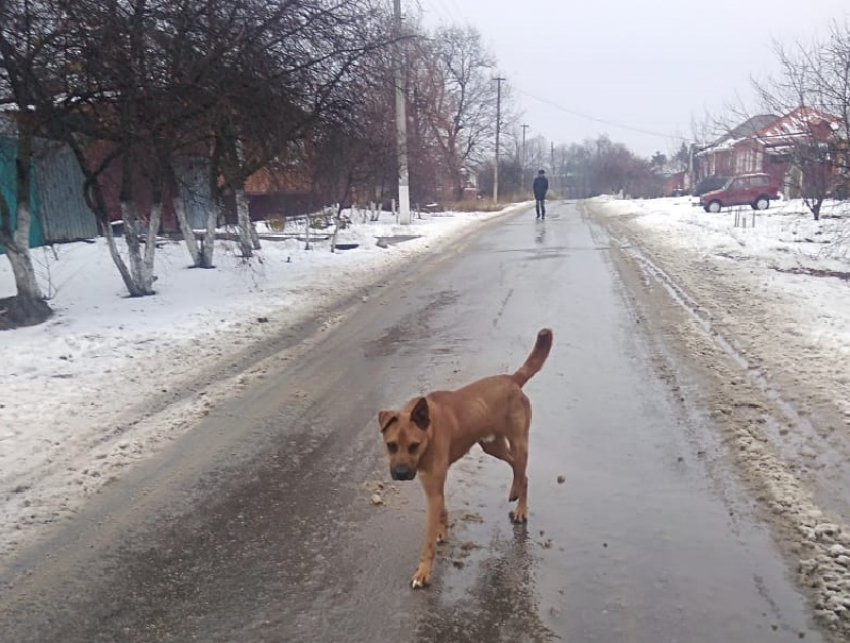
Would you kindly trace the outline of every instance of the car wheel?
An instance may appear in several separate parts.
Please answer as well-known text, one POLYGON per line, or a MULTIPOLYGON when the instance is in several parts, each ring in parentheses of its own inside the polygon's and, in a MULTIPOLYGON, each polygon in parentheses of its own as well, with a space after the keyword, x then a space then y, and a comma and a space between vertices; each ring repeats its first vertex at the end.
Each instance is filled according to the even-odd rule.
POLYGON ((769 199, 765 196, 761 196, 752 204, 753 210, 766 210, 769 206, 769 199))
POLYGON ((713 200, 707 204, 705 208, 706 212, 713 213, 720 213, 722 206, 721 202, 717 200, 713 200))

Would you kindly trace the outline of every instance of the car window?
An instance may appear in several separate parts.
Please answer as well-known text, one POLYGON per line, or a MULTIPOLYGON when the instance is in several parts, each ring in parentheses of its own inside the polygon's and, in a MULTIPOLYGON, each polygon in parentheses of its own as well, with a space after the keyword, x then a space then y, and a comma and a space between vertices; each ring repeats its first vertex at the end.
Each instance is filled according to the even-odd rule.
POLYGON ((741 178, 734 180, 731 186, 732 189, 743 189, 748 186, 747 179, 741 178))
POLYGON ((763 186, 768 185, 769 181, 768 176, 758 176, 756 177, 752 177, 751 181, 751 185, 756 186, 763 186))

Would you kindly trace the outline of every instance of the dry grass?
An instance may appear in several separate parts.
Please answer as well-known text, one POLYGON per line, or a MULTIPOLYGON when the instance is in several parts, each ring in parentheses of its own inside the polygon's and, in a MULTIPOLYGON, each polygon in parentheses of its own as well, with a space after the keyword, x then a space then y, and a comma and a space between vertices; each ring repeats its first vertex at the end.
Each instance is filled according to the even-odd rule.
POLYGON ((442 204, 445 210, 460 212, 488 212, 497 211, 508 205, 507 203, 495 202, 491 199, 478 199, 474 200, 468 200, 446 203, 442 204))

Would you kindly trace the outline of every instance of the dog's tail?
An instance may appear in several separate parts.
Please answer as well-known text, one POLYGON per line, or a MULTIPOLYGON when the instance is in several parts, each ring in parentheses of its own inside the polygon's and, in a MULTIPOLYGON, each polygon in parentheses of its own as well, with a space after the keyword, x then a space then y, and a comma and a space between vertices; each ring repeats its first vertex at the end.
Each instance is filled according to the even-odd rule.
POLYGON ((538 331, 536 342, 530 354, 523 364, 511 377, 516 384, 521 387, 541 369, 547 358, 551 349, 553 338, 553 334, 551 329, 545 328, 538 331))

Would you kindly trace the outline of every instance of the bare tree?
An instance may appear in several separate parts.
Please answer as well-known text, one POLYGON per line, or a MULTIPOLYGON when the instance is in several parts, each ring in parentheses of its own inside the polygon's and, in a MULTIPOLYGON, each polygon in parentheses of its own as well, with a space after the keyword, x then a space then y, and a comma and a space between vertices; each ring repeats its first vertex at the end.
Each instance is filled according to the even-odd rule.
POLYGON ((464 168, 484 162, 486 153, 492 149, 496 121, 496 85, 493 81, 496 68, 495 57, 483 47, 479 32, 471 26, 462 27, 451 26, 437 29, 431 38, 417 40, 420 56, 418 70, 418 91, 426 93, 430 108, 423 115, 439 149, 445 166, 453 180, 457 197, 460 197, 464 183, 464 168))
POLYGON ((43 6, 26 2, 4 2, 0 7, 0 101, 6 108, 2 134, 15 139, 13 159, 15 170, 14 209, 0 193, 0 243, 10 262, 16 285, 16 296, 3 304, 0 313, 0 326, 39 323, 51 315, 51 310, 45 301, 35 273, 29 246, 33 216, 31 196, 35 138, 40 125, 34 110, 33 78, 37 69, 46 63, 45 54, 49 52, 48 45, 58 31, 58 25, 43 14, 43 6))
POLYGON ((787 161, 790 166, 785 179, 790 189, 801 196, 817 221, 825 199, 845 194, 848 186, 847 134, 850 123, 850 34, 846 25, 834 23, 826 40, 809 45, 798 43, 790 49, 776 42, 774 48, 781 67, 779 74, 764 81, 753 83, 766 107, 784 115, 763 138, 765 151, 787 161))
POLYGON ((302 139, 316 120, 333 109, 337 93, 357 72, 357 62, 364 56, 387 45, 385 8, 376 1, 334 0, 67 0, 37 4, 53 22, 62 25, 61 37, 46 41, 50 59, 28 83, 38 112, 49 124, 50 135, 67 143, 75 153, 85 176, 84 194, 98 219, 114 260, 131 295, 152 294, 155 241, 166 191, 171 195, 186 243, 195 266, 213 267, 214 231, 221 220, 223 198, 230 195, 236 201, 243 255, 249 256, 260 244, 249 218, 243 183, 254 172, 275 160, 291 143, 302 139), (209 160, 209 183, 213 199, 202 248, 198 248, 180 197, 179 163, 182 156, 206 156, 209 160), (126 244, 126 261, 113 237, 107 175, 117 175, 120 185, 119 202, 126 244), (151 209, 140 212, 137 196, 148 190, 151 209))
POLYGON ((328 201, 338 204, 335 215, 338 230, 342 209, 359 198, 381 203, 397 174, 395 150, 396 142, 395 122, 386 107, 392 101, 394 92, 392 62, 385 51, 377 52, 361 63, 361 73, 346 88, 347 97, 341 94, 338 105, 328 117, 321 120, 311 140, 311 153, 315 160, 310 164, 315 168, 314 187, 328 201))

